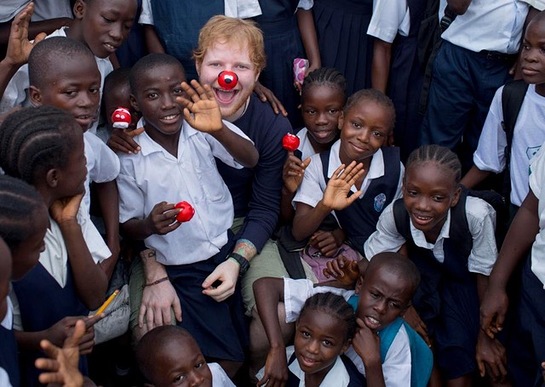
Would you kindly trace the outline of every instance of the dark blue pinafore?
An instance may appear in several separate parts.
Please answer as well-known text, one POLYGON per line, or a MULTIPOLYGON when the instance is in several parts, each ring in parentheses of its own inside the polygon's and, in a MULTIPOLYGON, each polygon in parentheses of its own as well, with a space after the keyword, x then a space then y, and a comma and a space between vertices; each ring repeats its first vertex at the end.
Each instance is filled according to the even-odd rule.
POLYGON ((0 325, 0 368, 4 369, 7 373, 12 387, 20 387, 20 378, 18 360, 18 353, 16 339, 13 330, 4 327, 0 325))

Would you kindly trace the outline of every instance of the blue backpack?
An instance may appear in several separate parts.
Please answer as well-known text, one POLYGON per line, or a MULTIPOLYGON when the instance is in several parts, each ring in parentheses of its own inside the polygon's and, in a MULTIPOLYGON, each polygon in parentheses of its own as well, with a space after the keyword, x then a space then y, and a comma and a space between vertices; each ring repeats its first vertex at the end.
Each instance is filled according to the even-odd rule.
MULTIPOLYGON (((407 323, 400 317, 399 317, 379 332, 380 342, 381 362, 384 363, 388 351, 401 326, 404 325, 406 331, 409 339, 411 355, 411 387, 426 387, 431 375, 433 364, 433 355, 431 350, 419 334, 407 323)), ((356 312, 359 297, 358 295, 352 295, 348 302, 356 312)))

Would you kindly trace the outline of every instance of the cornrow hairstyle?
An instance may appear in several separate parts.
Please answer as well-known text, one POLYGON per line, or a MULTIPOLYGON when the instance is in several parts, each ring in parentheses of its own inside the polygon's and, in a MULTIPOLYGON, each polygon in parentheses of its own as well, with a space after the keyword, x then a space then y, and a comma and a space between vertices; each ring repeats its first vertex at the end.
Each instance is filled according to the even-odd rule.
POLYGON ((371 101, 381 106, 387 110, 388 114, 391 118, 391 122, 390 129, 394 127, 396 117, 395 108, 393 103, 391 99, 382 92, 375 89, 361 89, 350 96, 347 101, 344 108, 344 115, 346 116, 351 109, 357 104, 359 104, 365 101, 371 101))
POLYGON ((453 173, 456 184, 460 183, 462 169, 460 160, 456 154, 448 148, 434 144, 432 145, 425 145, 415 150, 410 154, 406 164, 406 170, 413 165, 423 164, 429 162, 433 162, 442 167, 449 170, 453 173))
POLYGON ((13 113, 6 118, 0 127, 0 166, 7 175, 19 178, 30 184, 34 184, 41 173, 53 168, 62 168, 67 164, 71 150, 76 142, 76 134, 82 134, 79 125, 71 115, 57 108, 46 106, 25 108, 13 113))
POLYGON ((411 300, 421 281, 421 276, 419 271, 415 264, 409 259, 399 253, 389 252, 383 252, 376 255, 371 259, 365 275, 379 268, 385 268, 389 271, 395 273, 398 277, 406 279, 411 285, 409 302, 411 300))
POLYGON ((344 76, 340 72, 333 68, 323 67, 310 72, 305 78, 302 87, 302 99, 313 86, 328 86, 334 88, 338 88, 343 94, 345 101, 346 99, 346 80, 344 76))
POLYGON ((311 310, 318 310, 329 314, 344 322, 346 326, 346 332, 345 341, 351 339, 354 335, 357 327, 356 318, 353 308, 349 305, 343 297, 330 292, 326 292, 322 293, 318 293, 307 299, 300 313, 299 320, 303 314, 311 310))
POLYGON ((82 43, 73 39, 65 37, 51 37, 40 42, 33 48, 29 56, 28 62, 29 84, 38 88, 50 87, 49 80, 51 74, 56 71, 56 64, 60 61, 74 61, 78 63, 82 62, 85 57, 95 63, 95 57, 89 48, 82 43))
POLYGON ((182 64, 174 57, 170 55, 161 53, 153 53, 145 56, 138 60, 131 69, 129 76, 129 81, 131 92, 135 95, 137 94, 139 87, 139 81, 145 73, 157 67, 164 66, 172 66, 177 67, 181 70, 185 78, 185 71, 182 64))
POLYGON ((41 210, 47 213, 47 209, 43 199, 34 187, 19 179, 5 175, 0 175, 0 237, 4 239, 8 246, 12 251, 18 247, 36 232, 34 221, 37 212, 41 210))

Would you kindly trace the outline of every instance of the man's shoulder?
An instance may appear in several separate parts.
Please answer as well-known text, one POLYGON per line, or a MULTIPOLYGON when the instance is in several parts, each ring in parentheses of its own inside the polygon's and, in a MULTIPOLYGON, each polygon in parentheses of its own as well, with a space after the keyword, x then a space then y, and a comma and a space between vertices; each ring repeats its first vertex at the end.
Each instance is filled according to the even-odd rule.
POLYGON ((248 108, 244 115, 233 123, 238 126, 246 133, 254 131, 261 133, 267 133, 268 136, 273 135, 277 135, 282 136, 287 133, 292 131, 291 125, 288 119, 281 114, 275 114, 269 102, 262 102, 255 94, 251 94, 250 100, 248 108))

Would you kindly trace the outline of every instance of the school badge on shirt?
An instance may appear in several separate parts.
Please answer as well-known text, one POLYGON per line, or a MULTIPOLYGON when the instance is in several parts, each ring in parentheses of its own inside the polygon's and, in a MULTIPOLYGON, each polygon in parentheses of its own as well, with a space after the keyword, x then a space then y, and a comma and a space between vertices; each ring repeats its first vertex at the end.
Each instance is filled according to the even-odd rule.
POLYGON ((374 197, 374 208, 376 212, 381 212, 383 209, 386 202, 386 195, 383 193, 381 193, 374 197))

